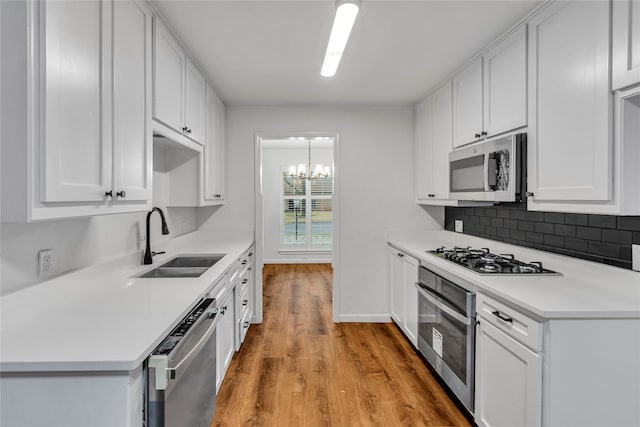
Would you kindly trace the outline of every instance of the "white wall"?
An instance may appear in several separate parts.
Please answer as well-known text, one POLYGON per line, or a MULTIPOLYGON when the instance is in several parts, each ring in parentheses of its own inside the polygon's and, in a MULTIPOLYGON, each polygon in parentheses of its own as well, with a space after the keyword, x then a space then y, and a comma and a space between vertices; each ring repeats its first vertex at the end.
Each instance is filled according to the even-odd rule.
POLYGON ((414 113, 412 107, 384 107, 376 108, 340 107, 229 107, 227 114, 228 163, 227 172, 227 204, 208 217, 198 215, 203 227, 254 230, 254 156, 255 134, 262 132, 293 134, 304 132, 337 132, 339 136, 339 175, 336 183, 339 200, 339 219, 340 223, 338 272, 340 287, 338 318, 344 321, 389 321, 387 281, 386 239, 388 231, 424 228, 442 228, 443 208, 435 207, 427 211, 414 204, 413 185, 413 145, 414 113))
MULTIPOLYGON (((312 262, 331 262, 331 253, 297 254, 288 253, 282 254, 278 251, 281 247, 281 231, 280 227, 281 215, 281 205, 282 195, 281 191, 282 181, 282 168, 291 165, 295 165, 308 162, 308 148, 307 141, 296 141, 301 147, 294 149, 289 149, 278 147, 263 147, 262 158, 263 183, 264 235, 264 250, 263 254, 265 263, 312 262)), ((333 150, 325 148, 314 148, 312 143, 312 166, 316 164, 333 165, 333 150)))
MULTIPOLYGON (((146 212, 107 215, 83 218, 47 221, 32 223, 1 223, 1 266, 0 295, 46 280, 38 277, 38 250, 53 248, 53 265, 51 277, 73 270, 129 254, 137 250, 144 249, 146 242, 139 241, 145 234, 146 212)), ((195 229, 195 215, 194 208, 163 208, 167 218, 170 234, 166 236, 161 236, 160 218, 157 212, 153 214, 151 224, 151 246, 182 234, 183 226, 187 231, 195 229)))

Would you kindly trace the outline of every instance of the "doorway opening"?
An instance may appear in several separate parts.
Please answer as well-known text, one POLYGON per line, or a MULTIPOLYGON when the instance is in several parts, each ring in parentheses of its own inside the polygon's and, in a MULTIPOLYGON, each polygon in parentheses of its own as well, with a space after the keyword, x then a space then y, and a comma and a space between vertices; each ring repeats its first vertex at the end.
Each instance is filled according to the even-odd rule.
POLYGON ((306 264, 329 263, 333 269, 333 293, 332 304, 333 320, 338 321, 337 308, 339 299, 337 270, 338 202, 338 135, 334 133, 318 133, 300 132, 288 134, 261 133, 256 135, 255 227, 256 235, 256 321, 262 321, 262 271, 265 264, 306 264))

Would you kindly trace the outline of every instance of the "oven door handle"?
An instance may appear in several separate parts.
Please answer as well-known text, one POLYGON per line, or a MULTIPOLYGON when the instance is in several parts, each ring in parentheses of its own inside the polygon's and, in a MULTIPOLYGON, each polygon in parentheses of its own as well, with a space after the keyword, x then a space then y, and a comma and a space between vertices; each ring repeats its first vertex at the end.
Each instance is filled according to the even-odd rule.
POLYGON ((425 298, 439 309, 446 313, 452 317, 456 320, 466 325, 471 325, 471 319, 464 316, 457 312, 428 293, 427 293, 425 289, 421 287, 419 283, 415 283, 416 287, 421 296, 425 298))

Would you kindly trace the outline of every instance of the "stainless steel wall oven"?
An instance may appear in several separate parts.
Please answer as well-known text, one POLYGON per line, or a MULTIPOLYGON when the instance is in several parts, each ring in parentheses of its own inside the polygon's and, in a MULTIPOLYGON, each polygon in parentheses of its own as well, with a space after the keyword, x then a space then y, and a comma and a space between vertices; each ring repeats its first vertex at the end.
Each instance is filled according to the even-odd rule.
POLYGON ((475 293, 465 289, 421 266, 419 272, 419 281, 416 285, 419 297, 418 328, 418 348, 432 367, 466 408, 473 414, 474 392, 475 323, 475 293))

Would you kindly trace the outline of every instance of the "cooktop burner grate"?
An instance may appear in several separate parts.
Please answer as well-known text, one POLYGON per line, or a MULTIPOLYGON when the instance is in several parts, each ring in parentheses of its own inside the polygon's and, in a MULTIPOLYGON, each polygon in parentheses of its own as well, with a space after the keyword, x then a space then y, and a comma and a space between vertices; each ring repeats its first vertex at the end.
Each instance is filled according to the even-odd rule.
POLYGON ((558 275, 562 274, 543 267, 542 262, 531 262, 527 263, 516 259, 513 254, 494 254, 487 248, 483 248, 477 249, 469 247, 459 247, 447 248, 443 246, 435 250, 427 252, 448 260, 469 269, 482 274, 504 274, 519 275, 523 274, 536 275, 558 275))

